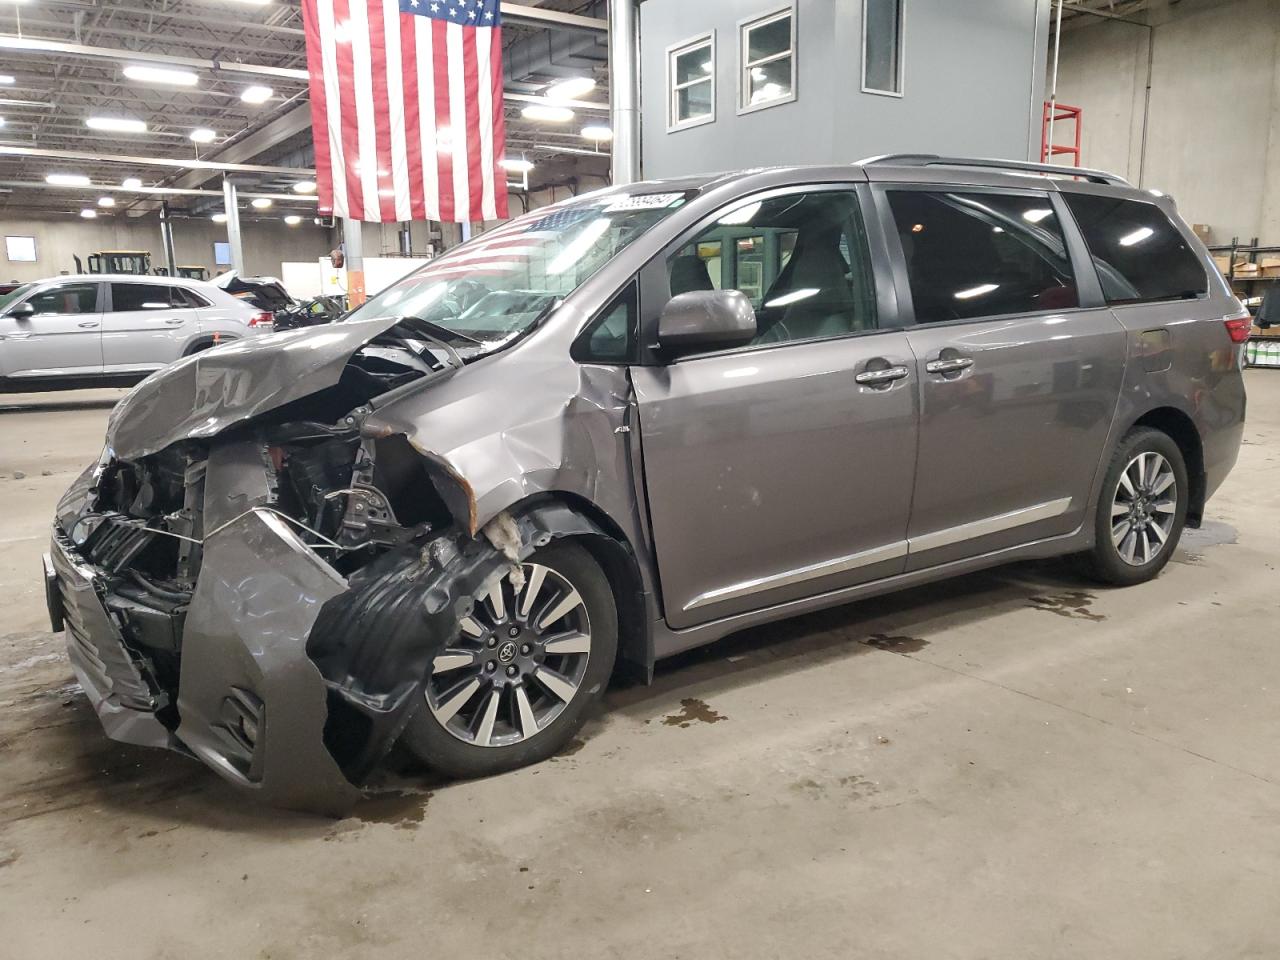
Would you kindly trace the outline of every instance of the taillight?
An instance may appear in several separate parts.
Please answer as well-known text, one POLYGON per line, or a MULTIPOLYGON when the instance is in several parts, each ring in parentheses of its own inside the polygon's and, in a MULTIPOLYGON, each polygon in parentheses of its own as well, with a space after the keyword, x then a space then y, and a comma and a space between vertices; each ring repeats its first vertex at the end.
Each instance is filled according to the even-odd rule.
POLYGON ((247 323, 251 327, 274 326, 274 316, 272 312, 266 311, 262 311, 252 316, 247 323))
POLYGON ((1246 313, 1240 316, 1224 318, 1224 323, 1231 341, 1235 343, 1243 343, 1248 340, 1253 322, 1250 314, 1246 313))

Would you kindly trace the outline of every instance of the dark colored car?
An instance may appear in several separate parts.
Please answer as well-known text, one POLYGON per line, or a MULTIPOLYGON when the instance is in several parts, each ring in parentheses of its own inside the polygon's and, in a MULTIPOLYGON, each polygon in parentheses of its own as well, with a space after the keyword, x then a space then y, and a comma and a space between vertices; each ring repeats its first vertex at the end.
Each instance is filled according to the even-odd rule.
POLYGON ((338 323, 218 348, 152 376, 114 410, 104 451, 59 503, 46 575, 55 629, 66 625, 71 662, 111 737, 191 752, 232 782, 281 804, 338 811, 397 739, 441 772, 485 775, 546 758, 566 744, 616 671, 647 680, 658 660, 749 626, 1014 560, 1076 553, 1097 579, 1133 585, 1156 576, 1236 460, 1245 411, 1241 345, 1250 321, 1171 201, 1094 171, 910 155, 838 167, 776 169, 618 187, 533 212, 435 259, 338 323))

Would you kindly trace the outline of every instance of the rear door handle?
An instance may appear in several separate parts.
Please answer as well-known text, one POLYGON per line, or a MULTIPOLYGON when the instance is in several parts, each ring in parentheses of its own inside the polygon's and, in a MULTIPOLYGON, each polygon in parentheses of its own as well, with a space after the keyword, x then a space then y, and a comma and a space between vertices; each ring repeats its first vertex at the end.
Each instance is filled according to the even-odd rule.
POLYGON ((948 373, 961 371, 973 365, 973 359, 968 357, 954 357, 945 359, 939 359, 931 361, 926 364, 926 371, 930 373, 948 373))
POLYGON ((163 320, 166 325, 182 325, 185 321, 180 318, 171 318, 163 320))
POLYGON ((866 370, 856 375, 854 380, 861 385, 876 386, 887 384, 906 378, 909 374, 909 369, 905 366, 897 365, 879 369, 866 370))
POLYGON ((99 321, 86 321, 78 323, 78 327, 85 329, 90 329, 95 328, 99 326, 99 321))

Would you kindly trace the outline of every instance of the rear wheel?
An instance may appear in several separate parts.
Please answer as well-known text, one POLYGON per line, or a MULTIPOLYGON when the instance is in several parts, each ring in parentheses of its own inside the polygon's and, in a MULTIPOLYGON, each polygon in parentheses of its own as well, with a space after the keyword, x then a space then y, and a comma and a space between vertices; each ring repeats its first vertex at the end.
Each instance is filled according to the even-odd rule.
POLYGON ((1106 476, 1095 519, 1095 546, 1085 557, 1088 573, 1103 582, 1129 586, 1154 578, 1167 563, 1177 545, 1185 522, 1189 486, 1184 459, 1177 444, 1165 433, 1146 427, 1130 430, 1116 450, 1106 476))
POLYGON ((475 597, 473 613, 460 621, 457 636, 435 657, 424 688, 425 704, 417 711, 404 732, 404 743, 425 763, 449 776, 468 777, 491 775, 548 758, 561 749, 582 726, 590 706, 602 697, 615 660, 618 630, 616 608, 609 581, 589 552, 579 545, 563 541, 539 549, 522 564, 519 577, 507 572, 484 596, 475 597))

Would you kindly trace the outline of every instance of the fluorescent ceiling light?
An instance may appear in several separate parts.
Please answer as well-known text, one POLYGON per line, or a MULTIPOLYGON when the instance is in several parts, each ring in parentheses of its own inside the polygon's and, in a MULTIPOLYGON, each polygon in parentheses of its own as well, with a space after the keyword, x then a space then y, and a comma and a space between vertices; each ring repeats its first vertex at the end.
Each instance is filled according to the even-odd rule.
POLYGON ((590 77, 577 77, 555 83, 546 88, 544 95, 548 100, 559 101, 576 99, 594 89, 597 81, 590 77))
POLYGON ((301 194, 311 194, 315 193, 317 189, 317 185, 315 181, 301 181, 294 184, 292 188, 294 192, 301 194))
POLYGON ((974 287, 959 291, 954 294, 954 298, 965 300, 984 295, 998 289, 999 284, 987 283, 978 285, 974 287))
POLYGON ((553 105, 531 104, 522 108, 522 114, 526 119, 553 122, 566 122, 573 119, 575 115, 572 109, 553 105))
POLYGON ((289 215, 284 218, 285 223, 291 226, 295 226, 301 223, 303 218, 298 215, 289 215))
POLYGON ((3 128, 5 125, 5 118, 1 117, 0 118, 0 128, 3 128))
POLYGON ((14 76, 5 74, 0 74, 0 85, 11 85, 16 82, 14 76))
POLYGON ((219 223, 225 223, 228 219, 226 213, 214 213, 211 218, 214 222, 219 223))
POLYGON ((122 182, 122 186, 126 189, 133 190, 137 190, 142 188, 142 181, 138 178, 132 177, 126 179, 122 182))
POLYGON ((613 132, 610 127, 603 125, 589 125, 582 128, 581 135, 585 138, 597 141, 606 141, 611 140, 613 136, 613 132))
POLYGON ((770 308, 785 306, 814 296, 820 292, 820 288, 801 288, 780 296, 764 304, 765 307, 770 308))
POLYGON ((251 201, 251 206, 256 209, 268 209, 272 204, 272 200, 267 198, 259 197, 261 198, 256 198, 251 201))
POLYGON ((194 72, 177 69, 137 65, 128 65, 123 68, 122 72, 125 77, 141 82, 167 84, 181 86, 195 86, 198 82, 198 76, 194 72))
POLYGON ((245 88, 241 95, 242 101, 251 104, 260 104, 264 103, 272 97, 274 93, 273 88, 260 85, 254 85, 245 88))
POLYGON ((90 129, 102 131, 139 133, 146 132, 147 124, 140 120, 124 118, 98 117, 88 117, 85 122, 90 129))
POLYGON ((1034 208, 1024 211, 1022 215, 1023 219, 1031 223, 1037 223, 1052 215, 1052 210, 1047 208, 1034 208))
POLYGON ((759 211, 762 205, 762 201, 754 201, 730 211, 718 220, 718 224, 728 225, 748 224, 759 211))
POLYGON ((500 165, 506 170, 518 173, 527 173, 533 170, 536 165, 532 162, 524 159, 512 158, 506 158, 500 161, 500 165))
POLYGON ((47 184, 58 186, 69 186, 80 187, 89 186, 91 182, 88 176, 76 174, 48 174, 45 179, 47 184))
POLYGON ((1151 237, 1155 233, 1152 228, 1143 226, 1120 238, 1119 243, 1124 246, 1132 246, 1142 242, 1151 237))
POLYGON ((107 195, 99 198, 97 202, 99 207, 110 208, 115 206, 115 201, 114 197, 107 195))
POLYGON ((81 210, 79 215, 83 218, 88 219, 94 219, 98 216, 97 211, 91 208, 85 208, 81 210))
POLYGON ((196 143, 203 144, 211 143, 217 136, 216 132, 207 128, 198 128, 191 131, 189 135, 190 139, 196 143))

